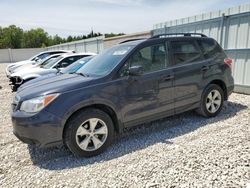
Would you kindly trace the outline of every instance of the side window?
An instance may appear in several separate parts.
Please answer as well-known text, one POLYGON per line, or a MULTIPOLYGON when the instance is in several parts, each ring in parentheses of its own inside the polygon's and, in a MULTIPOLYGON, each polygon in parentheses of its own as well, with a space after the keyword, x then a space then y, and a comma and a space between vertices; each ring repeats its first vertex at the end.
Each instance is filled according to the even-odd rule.
POLYGON ((57 64, 57 68, 64 68, 68 66, 76 61, 82 57, 80 56, 75 56, 73 57, 68 57, 64 59, 60 62, 57 64))
POLYGON ((202 60, 202 57, 199 48, 196 46, 195 41, 171 41, 171 46, 173 54, 173 58, 174 64, 180 64, 189 63, 197 61, 202 60))
POLYGON ((166 48, 164 44, 156 44, 158 45, 149 46, 141 49, 133 54, 125 64, 120 73, 121 73, 121 76, 126 76, 128 71, 129 67, 136 66, 142 66, 144 70, 144 73, 147 73, 156 71, 161 70, 167 67, 168 63, 166 48))
POLYGON ((212 40, 198 40, 198 42, 202 49, 204 57, 207 59, 217 56, 217 55, 223 53, 224 55, 222 48, 218 45, 216 41, 212 40))

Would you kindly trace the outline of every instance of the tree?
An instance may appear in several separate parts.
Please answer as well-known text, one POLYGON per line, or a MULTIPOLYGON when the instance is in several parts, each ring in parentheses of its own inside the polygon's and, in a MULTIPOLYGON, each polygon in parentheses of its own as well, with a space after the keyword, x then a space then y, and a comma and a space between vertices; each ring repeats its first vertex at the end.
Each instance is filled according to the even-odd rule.
POLYGON ((11 25, 8 27, 4 28, 0 28, 0 48, 20 48, 21 46, 23 34, 23 30, 21 28, 14 26, 16 25, 11 25))
MULTIPOLYGON (((0 49, 3 48, 37 48, 49 46, 63 43, 68 42, 76 41, 89 38, 101 36, 102 34, 98 32, 94 34, 93 29, 88 35, 68 36, 67 38, 63 38, 57 35, 53 36, 49 36, 48 33, 41 28, 32 29, 27 31, 24 31, 20 28, 15 26, 15 25, 11 25, 7 27, 0 27, 0 49)), ((124 35, 124 33, 120 33, 116 34, 112 33, 108 33, 104 35, 106 38, 111 37, 117 36, 124 35)))
POLYGON ((69 37, 68 35, 67 42, 72 42, 73 41, 73 37, 70 35, 69 37))
POLYGON ((125 35, 126 34, 122 33, 115 34, 111 32, 112 33, 107 33, 105 34, 105 38, 109 38, 112 37, 125 35))
POLYGON ((23 43, 22 47, 27 48, 39 48, 43 46, 48 46, 49 42, 49 39, 47 31, 46 33, 42 28, 38 28, 36 29, 32 29, 28 31, 24 32, 23 39, 23 43))
POLYGON ((54 37, 50 36, 49 35, 48 42, 49 47, 50 46, 60 44, 65 42, 65 39, 64 39, 57 35, 53 36, 54 37))

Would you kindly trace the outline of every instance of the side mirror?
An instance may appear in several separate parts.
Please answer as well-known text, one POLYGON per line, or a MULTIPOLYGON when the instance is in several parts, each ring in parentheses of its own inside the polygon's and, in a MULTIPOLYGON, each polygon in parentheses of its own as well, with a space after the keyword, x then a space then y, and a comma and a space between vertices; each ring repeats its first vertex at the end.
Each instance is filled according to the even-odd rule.
POLYGON ((33 60, 37 62, 38 60, 39 62, 39 58, 37 57, 33 60))
POLYGON ((129 75, 134 76, 139 76, 143 75, 143 73, 144 71, 142 66, 134 66, 130 67, 128 71, 129 75))

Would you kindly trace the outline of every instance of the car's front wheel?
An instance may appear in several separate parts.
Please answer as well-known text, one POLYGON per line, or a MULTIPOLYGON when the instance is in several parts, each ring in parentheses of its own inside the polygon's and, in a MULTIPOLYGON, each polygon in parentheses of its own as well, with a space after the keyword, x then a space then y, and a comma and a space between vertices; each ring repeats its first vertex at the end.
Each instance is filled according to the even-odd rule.
POLYGON ((111 143, 114 136, 114 126, 112 120, 109 115, 102 111, 101 110, 89 108, 81 111, 71 118, 67 125, 65 132, 64 141, 71 152, 77 156, 84 157, 89 157, 97 155, 103 152, 111 143))
POLYGON ((209 84, 205 89, 202 95, 200 106, 197 110, 198 113, 205 117, 213 117, 217 115, 221 110, 224 102, 224 95, 223 91, 220 86, 219 86, 215 84, 209 84))

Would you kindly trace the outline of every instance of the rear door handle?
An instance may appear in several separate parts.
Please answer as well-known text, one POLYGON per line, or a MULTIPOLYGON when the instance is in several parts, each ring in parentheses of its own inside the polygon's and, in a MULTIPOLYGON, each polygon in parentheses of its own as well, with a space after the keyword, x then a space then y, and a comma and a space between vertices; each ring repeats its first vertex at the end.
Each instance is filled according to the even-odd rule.
POLYGON ((174 79, 174 75, 169 75, 165 76, 162 76, 162 79, 160 80, 164 81, 168 81, 174 79))
POLYGON ((201 69, 202 72, 204 72, 208 70, 209 68, 209 66, 203 66, 201 69))

